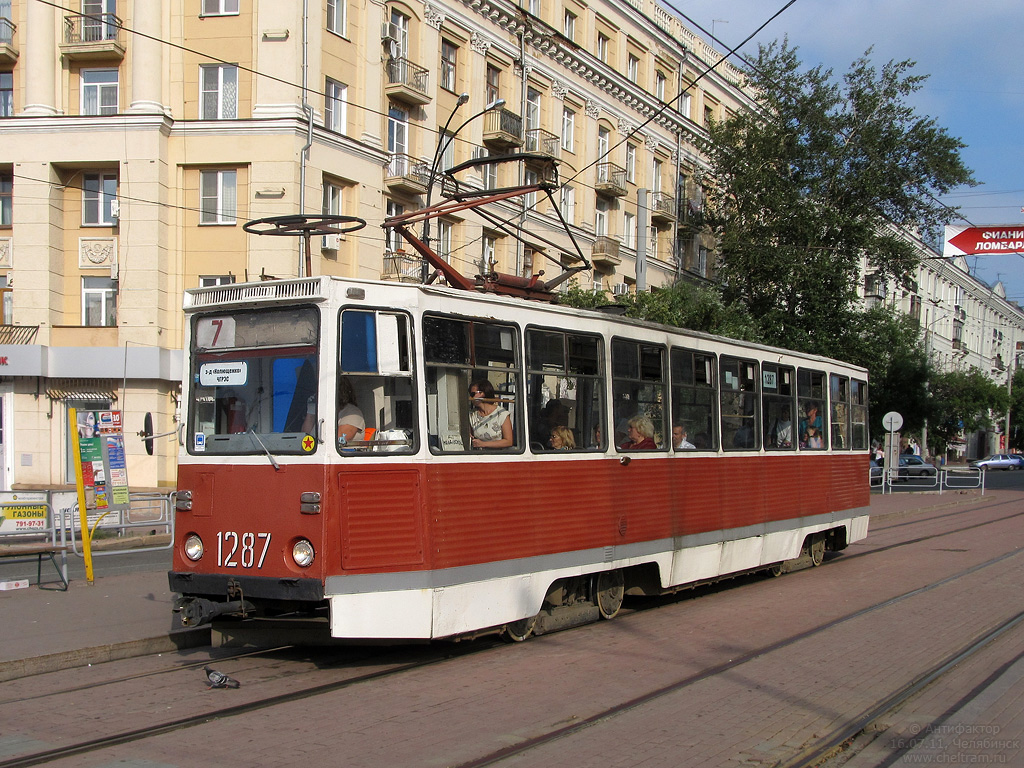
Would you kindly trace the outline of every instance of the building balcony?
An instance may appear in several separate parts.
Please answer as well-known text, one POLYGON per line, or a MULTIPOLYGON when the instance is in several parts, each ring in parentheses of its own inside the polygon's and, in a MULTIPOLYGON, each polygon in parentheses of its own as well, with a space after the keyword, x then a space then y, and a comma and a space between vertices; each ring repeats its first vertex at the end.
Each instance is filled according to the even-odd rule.
POLYGON ((387 80, 384 91, 387 97, 414 106, 421 106, 431 102, 431 97, 428 92, 428 85, 429 73, 427 69, 412 62, 405 58, 391 58, 385 66, 387 80))
POLYGON ((503 108, 487 112, 484 117, 483 140, 485 144, 500 148, 521 147, 524 142, 521 116, 503 108))
POLYGON ((66 16, 64 37, 60 46, 62 55, 72 60, 81 61, 116 58, 123 59, 125 55, 125 34, 122 28, 122 21, 114 14, 105 14, 73 15, 66 16))
POLYGON ((538 128, 534 128, 525 131, 525 138, 524 151, 526 152, 538 154, 555 159, 560 158, 561 142, 559 136, 551 132, 538 128))
POLYGON ((422 282, 422 270, 423 260, 417 256, 401 250, 385 252, 381 276, 382 280, 417 283, 422 282))
POLYGON ((24 325, 0 325, 0 345, 33 345, 37 343, 37 338, 39 330, 39 326, 24 325))
POLYGON ((628 191, 625 169, 612 163, 600 163, 597 167, 597 178, 594 190, 599 194, 610 197, 618 197, 626 195, 628 191))
POLYGON ((675 197, 661 192, 653 192, 649 199, 649 211, 652 222, 670 223, 676 221, 675 197))
POLYGON ((407 194, 417 195, 426 193, 429 179, 429 169, 426 163, 422 161, 405 154, 392 154, 388 163, 385 167, 385 184, 390 191, 407 194))
POLYGON ((620 246, 619 241, 607 236, 598 236, 595 241, 592 248, 591 260, 596 266, 600 266, 606 268, 615 267, 621 263, 621 259, 619 254, 620 246))
POLYGON ((0 64, 13 65, 17 62, 19 56, 19 52, 15 45, 15 39, 17 28, 10 20, 4 17, 0 17, 0 64))

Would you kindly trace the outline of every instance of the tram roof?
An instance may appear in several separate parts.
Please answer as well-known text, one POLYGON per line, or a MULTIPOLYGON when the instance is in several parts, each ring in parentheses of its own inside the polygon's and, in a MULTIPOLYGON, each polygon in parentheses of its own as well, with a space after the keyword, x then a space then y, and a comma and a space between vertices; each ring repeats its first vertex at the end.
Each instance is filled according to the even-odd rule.
MULTIPOLYGON (((303 301, 327 301, 340 290, 349 288, 362 289, 363 295, 343 297, 353 301, 365 301, 369 304, 380 304, 373 296, 385 293, 416 293, 422 296, 434 296, 469 304, 503 307, 515 311, 503 315, 501 319, 524 324, 531 322, 530 314, 542 325, 544 316, 566 315, 588 320, 602 320, 612 327, 625 327, 672 333, 683 333, 691 337, 759 352, 761 357, 784 355, 846 368, 851 372, 868 372, 863 367, 817 354, 799 352, 769 345, 617 315, 595 309, 583 309, 484 292, 471 292, 443 285, 429 285, 332 276, 238 283, 185 290, 184 307, 186 314, 207 310, 223 310, 233 307, 250 309, 255 307, 303 301)), ((461 307, 457 310, 467 314, 478 314, 461 307)), ((402 304, 413 307, 420 301, 409 301, 402 304)))

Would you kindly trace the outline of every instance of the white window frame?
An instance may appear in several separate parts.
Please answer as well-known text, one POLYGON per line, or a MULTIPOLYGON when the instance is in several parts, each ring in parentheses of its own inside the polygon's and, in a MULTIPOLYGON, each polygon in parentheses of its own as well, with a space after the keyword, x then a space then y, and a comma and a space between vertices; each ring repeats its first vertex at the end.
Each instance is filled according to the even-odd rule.
POLYGON ((388 119, 387 151, 392 155, 401 154, 408 154, 409 130, 409 112, 393 103, 389 106, 388 119))
POLYGON ((200 226, 234 226, 237 222, 237 170, 233 169, 200 170, 200 226), (207 180, 215 178, 216 193, 212 195, 206 193, 208 189, 207 180))
POLYGON ((571 41, 575 41, 576 24, 577 16, 569 10, 567 8, 564 12, 563 23, 563 33, 566 38, 571 41))
POLYGON ((597 197, 595 204, 595 219, 594 228, 595 236, 608 236, 608 220, 610 207, 608 201, 601 197, 597 197))
POLYGON ((395 58, 404 58, 408 56, 409 50, 409 27, 410 17, 404 14, 395 8, 391 8, 390 21, 395 27, 397 31, 396 52, 395 58))
POLYGON ((459 46, 446 39, 442 38, 441 45, 439 69, 439 83, 440 87, 450 92, 455 93, 457 86, 458 60, 459 46))
POLYGON ((212 16, 239 15, 239 0, 202 0, 201 12, 200 17, 212 16))
POLYGON ((624 211, 623 216, 623 245, 628 248, 635 249, 636 245, 636 215, 628 211, 624 211))
MULTIPOLYGON (((404 249, 404 239, 400 236, 395 228, 388 228, 386 236, 386 250, 391 253, 404 249)), ((386 217, 389 218, 402 215, 405 211, 405 206, 390 199, 386 201, 386 217)))
POLYGON ((199 279, 199 287, 213 287, 234 284, 236 281, 235 275, 201 275, 199 279))
POLYGON ((625 149, 625 162, 626 180, 630 183, 636 183, 636 146, 627 142, 625 149))
POLYGON ((610 38, 599 31, 597 34, 596 57, 603 63, 607 63, 608 59, 608 49, 610 42, 610 38))
POLYGON ((664 102, 665 100, 667 81, 666 75, 660 71, 656 71, 655 80, 655 95, 658 100, 664 102))
POLYGON ((497 239, 494 235, 484 234, 482 239, 481 268, 481 273, 486 273, 496 261, 496 247, 497 239))
POLYGON ((650 225, 648 228, 648 250, 647 257, 653 259, 658 259, 659 229, 654 225, 650 225))
MULTIPOLYGON (((539 179, 538 172, 531 168, 525 168, 523 182, 525 186, 531 186, 537 184, 539 179)), ((530 210, 534 209, 537 203, 537 192, 532 192, 523 196, 523 203, 526 209, 530 210)))
POLYGON ((682 94, 678 101, 680 114, 687 118, 691 118, 692 100, 692 95, 688 92, 682 94))
POLYGON ((5 228, 10 228, 13 224, 13 173, 0 172, 0 227, 5 228))
MULTIPOLYGON (((498 168, 497 164, 486 164, 482 166, 482 180, 484 189, 489 190, 497 189, 498 185, 498 168)), ((480 157, 482 159, 492 156, 490 150, 482 147, 480 157)))
POLYGON ((116 220, 112 211, 112 204, 117 196, 117 189, 118 177, 116 173, 89 173, 83 175, 82 192, 82 226, 102 226, 106 227, 115 226, 116 220), (90 183, 95 180, 95 188, 89 189, 90 183))
POLYGON ((565 221, 571 225, 574 223, 574 217, 576 201, 575 196, 575 188, 567 184, 560 189, 559 209, 565 221))
POLYGON ((117 323, 116 311, 117 307, 117 281, 109 277, 87 276, 82 278, 82 310, 81 321, 83 327, 114 327, 117 323), (90 323, 90 309, 99 309, 99 322, 90 323))
POLYGON ((485 71, 485 104, 490 104, 500 98, 501 72, 500 68, 492 64, 487 64, 485 71))
POLYGON ((329 32, 346 38, 347 32, 347 0, 327 0, 327 5, 326 28, 329 32))
POLYGON ((656 194, 661 192, 662 188, 662 179, 664 163, 660 158, 654 157, 652 163, 652 170, 651 191, 656 194))
POLYGON ((80 114, 89 116, 116 115, 119 111, 119 73, 117 68, 99 68, 97 69, 82 69, 80 75, 81 84, 80 105, 80 114), (113 104, 104 106, 104 96, 113 93, 113 104))
POLYGON ((236 119, 238 112, 238 66, 230 64, 216 64, 214 65, 200 65, 200 119, 206 120, 215 119, 236 119), (229 104, 225 96, 229 87, 234 87, 234 98, 233 103, 229 104), (209 82, 207 76, 210 72, 216 74, 215 88, 206 87, 214 84, 209 82), (212 117, 207 116, 210 111, 216 114, 212 117))
POLYGON ((635 84, 638 82, 639 76, 639 65, 640 61, 638 57, 631 53, 629 53, 627 61, 627 79, 631 82, 635 84))
POLYGON ((443 219, 437 219, 436 253, 446 262, 450 264, 452 249, 452 232, 453 226, 451 222, 443 219))
POLYGON ((347 85, 326 77, 325 88, 324 124, 327 129, 337 133, 345 134, 347 130, 347 85))
POLYGON ((576 112, 568 107, 563 107, 561 138, 561 146, 566 152, 574 153, 574 143, 576 112))

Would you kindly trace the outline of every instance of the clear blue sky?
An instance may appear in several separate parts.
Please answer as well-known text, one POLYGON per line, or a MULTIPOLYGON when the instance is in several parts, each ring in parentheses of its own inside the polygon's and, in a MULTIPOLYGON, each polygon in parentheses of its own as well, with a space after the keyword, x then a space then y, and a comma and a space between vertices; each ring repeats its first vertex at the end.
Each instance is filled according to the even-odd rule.
MULTIPOLYGON (((942 200, 960 208, 965 221, 975 225, 998 224, 1024 225, 1024 2, 1019 0, 797 0, 740 51, 754 57, 758 44, 787 36, 805 65, 825 64, 839 76, 849 70, 851 63, 873 45, 872 60, 878 67, 891 60, 913 60, 917 74, 930 76, 912 102, 921 114, 928 115, 967 145, 961 154, 980 186, 959 190, 942 200)), ((723 52, 734 47, 787 4, 787 0, 661 0, 709 32, 713 31, 723 52)), ((996 256, 967 257, 978 278, 991 284, 1001 279, 1009 298, 1024 305, 1024 255, 996 256)))

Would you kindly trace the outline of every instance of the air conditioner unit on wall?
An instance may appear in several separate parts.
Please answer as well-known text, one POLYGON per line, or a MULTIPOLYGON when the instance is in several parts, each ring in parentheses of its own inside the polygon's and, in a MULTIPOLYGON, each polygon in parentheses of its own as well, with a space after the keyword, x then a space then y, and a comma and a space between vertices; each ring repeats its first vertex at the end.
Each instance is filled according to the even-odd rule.
POLYGON ((340 239, 340 234, 329 234, 322 237, 322 250, 328 250, 335 251, 339 249, 340 239))
POLYGON ((397 42, 399 35, 398 25, 388 22, 383 22, 381 34, 382 42, 397 42))
POLYGON ((603 282, 599 280, 593 282, 592 289, 595 293, 598 292, 603 292, 604 290, 603 282))
POLYGON ((618 296, 624 295, 628 294, 628 285, 623 282, 614 284, 612 290, 613 295, 618 296))

